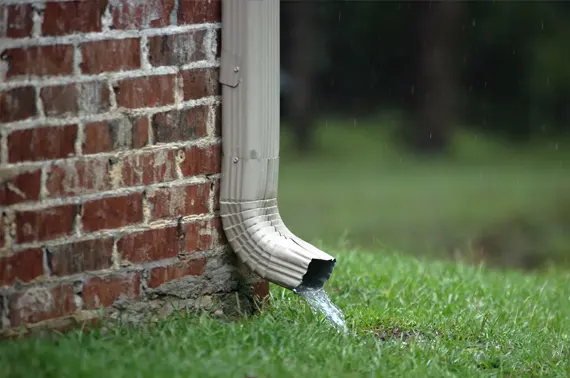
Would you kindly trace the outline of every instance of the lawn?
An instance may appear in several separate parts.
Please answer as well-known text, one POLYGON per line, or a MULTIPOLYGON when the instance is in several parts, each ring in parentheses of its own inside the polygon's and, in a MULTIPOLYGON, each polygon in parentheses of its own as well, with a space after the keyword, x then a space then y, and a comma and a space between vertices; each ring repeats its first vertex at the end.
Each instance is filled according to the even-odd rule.
POLYGON ((526 275, 516 271, 497 271, 450 261, 426 261, 385 251, 331 253, 338 257, 338 264, 326 288, 334 302, 345 312, 352 334, 343 336, 330 327, 321 316, 314 316, 301 297, 278 287, 272 287, 271 305, 254 317, 236 322, 223 321, 202 316, 181 316, 157 323, 142 330, 121 328, 104 333, 96 330, 86 334, 74 332, 59 336, 0 342, 0 377, 109 377, 342 377, 391 376, 411 377, 534 376, 562 377, 570 375, 570 274, 552 270, 526 275))
POLYGON ((333 245, 343 240, 366 249, 390 248, 421 255, 469 257, 480 243, 491 259, 499 265, 523 267, 538 265, 550 260, 570 264, 570 141, 550 138, 537 139, 526 145, 514 145, 487 135, 459 128, 453 141, 451 157, 443 158, 419 158, 400 148, 389 135, 395 121, 388 119, 347 120, 324 120, 317 125, 317 151, 306 158, 293 154, 292 141, 285 125, 283 131, 279 194, 280 208, 284 221, 293 232, 310 241, 333 245))

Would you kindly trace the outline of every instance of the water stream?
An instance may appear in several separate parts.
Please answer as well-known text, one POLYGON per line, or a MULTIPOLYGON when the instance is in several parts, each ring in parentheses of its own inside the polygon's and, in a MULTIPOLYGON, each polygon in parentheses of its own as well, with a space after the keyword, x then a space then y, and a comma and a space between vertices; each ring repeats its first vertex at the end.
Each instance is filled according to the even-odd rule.
POLYGON ((320 311, 325 317, 336 329, 345 333, 348 333, 348 329, 343 312, 336 306, 332 303, 324 288, 313 288, 300 286, 294 291, 299 295, 305 298, 313 311, 316 315, 320 311))

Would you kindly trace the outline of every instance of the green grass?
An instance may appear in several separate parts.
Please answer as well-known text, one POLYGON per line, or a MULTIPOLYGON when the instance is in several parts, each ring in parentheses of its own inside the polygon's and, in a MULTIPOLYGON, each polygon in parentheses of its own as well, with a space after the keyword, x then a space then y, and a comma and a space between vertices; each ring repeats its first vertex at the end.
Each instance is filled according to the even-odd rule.
POLYGON ((504 249, 516 249, 525 244, 527 251, 494 251, 504 255, 523 253, 552 257, 559 263, 570 260, 570 144, 568 140, 537 140, 528 145, 514 146, 495 138, 460 129, 454 139, 451 157, 427 159, 414 156, 399 147, 390 136, 395 121, 374 119, 363 121, 325 121, 319 123, 316 136, 317 151, 306 158, 293 154, 292 141, 285 126, 283 131, 279 197, 282 215, 289 228, 300 236, 311 241, 321 240, 330 246, 346 236, 352 243, 367 249, 387 247, 418 254, 432 253, 438 257, 458 249, 469 255, 468 246, 486 233, 495 231, 500 225, 506 225, 504 249), (524 221, 539 235, 538 240, 518 240, 517 232, 508 224, 524 221))
POLYGON ((428 262, 387 252, 367 253, 343 253, 335 254, 339 261, 327 289, 333 299, 345 312, 354 335, 339 335, 319 316, 314 316, 301 298, 278 287, 272 287, 272 304, 257 316, 237 322, 226 322, 202 316, 182 316, 158 323, 142 330, 124 328, 114 329, 105 334, 98 331, 85 334, 74 332, 60 336, 0 342, 0 377, 171 377, 347 377, 386 376, 409 377, 535 376, 564 377, 570 375, 570 274, 553 270, 527 276, 514 271, 501 272, 450 262, 428 262), (404 337, 379 339, 378 335, 394 334, 404 337))

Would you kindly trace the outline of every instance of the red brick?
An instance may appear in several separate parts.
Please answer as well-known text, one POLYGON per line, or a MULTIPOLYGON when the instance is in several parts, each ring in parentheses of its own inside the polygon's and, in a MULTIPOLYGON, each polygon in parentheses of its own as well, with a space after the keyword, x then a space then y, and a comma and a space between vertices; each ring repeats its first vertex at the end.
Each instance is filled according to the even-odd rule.
POLYGON ((76 205, 63 205, 61 206, 38 210, 21 211, 16 213, 16 241, 19 243, 33 242, 53 239, 69 235, 72 233, 75 216, 78 210, 76 205))
POLYGON ((222 121, 222 105, 217 105, 215 106, 214 107, 214 121, 213 119, 214 127, 214 135, 218 137, 222 136, 221 135, 222 121))
POLYGON ((221 22, 221 0, 180 0, 178 10, 178 24, 195 24, 204 23, 221 22))
POLYGON ((157 189, 150 192, 148 196, 148 200, 151 206, 151 215, 153 219, 166 218, 194 215, 208 213, 209 185, 198 184, 200 185, 178 186, 157 189))
POLYGON ((167 282, 179 279, 186 276, 201 276, 205 272, 207 261, 207 257, 199 259, 181 262, 166 266, 154 268, 151 271, 150 278, 148 284, 148 288, 155 288, 167 282))
POLYGON ((254 297, 262 301, 265 301, 269 299, 270 291, 270 286, 268 281, 258 281, 253 284, 253 293, 254 297))
POLYGON ((149 61, 152 66, 161 66, 182 65, 197 61, 204 60, 208 57, 207 52, 210 47, 204 38, 206 33, 206 30, 198 30, 183 33, 149 37, 148 41, 149 53, 149 61))
POLYGON ((25 87, 19 87, 6 90, 0 92, 0 122, 10 122, 22 120, 36 116, 37 112, 35 96, 35 89, 29 85, 25 87))
POLYGON ((75 300, 74 290, 72 284, 61 284, 53 288, 41 287, 31 287, 25 290, 10 295, 9 300, 9 318, 13 327, 25 324, 36 323, 48 319, 56 318, 68 315, 73 313, 78 309, 75 300))
POLYGON ((196 106, 198 107, 180 110, 174 110, 153 115, 151 124, 153 129, 155 143, 168 143, 182 141, 194 140, 207 135, 207 122, 209 110, 207 106, 196 106))
POLYGON ((36 161, 54 159, 66 158, 75 154, 75 142, 77 135, 77 125, 67 125, 63 126, 44 127, 29 129, 17 130, 8 135, 8 160, 10 163, 26 161, 36 161))
POLYGON ((82 73, 93 74, 97 74, 105 72, 110 72, 136 69, 140 67, 140 40, 136 38, 124 39, 108 40, 89 42, 81 44, 82 60, 80 67, 82 73))
POLYGON ((185 148, 184 153, 184 160, 180 165, 182 174, 187 177, 191 176, 217 173, 221 172, 221 145, 214 145, 208 147, 202 148, 195 146, 185 148))
POLYGON ((118 106, 126 108, 141 108, 166 105, 174 103, 174 89, 175 75, 155 75, 130 79, 126 79, 119 82, 115 88, 118 106))
POLYGON ((95 114, 108 111, 111 107, 110 100, 110 91, 106 82, 100 81, 95 81, 91 82, 77 83, 78 93, 78 103, 79 111, 85 114, 95 114))
POLYGON ((140 277, 139 273, 127 273, 124 274, 106 277, 96 277, 90 278, 83 288, 83 295, 85 308, 89 310, 99 309, 101 307, 107 307, 112 306, 114 302, 122 296, 126 298, 135 299, 140 296, 140 277))
POLYGON ((126 117, 116 119, 85 124, 85 140, 83 144, 83 154, 89 154, 142 147, 148 140, 148 121, 146 117, 137 120, 126 117))
POLYGON ((133 123, 133 148, 140 148, 145 146, 149 144, 149 138, 150 122, 149 118, 145 116, 137 119, 133 123))
POLYGON ((180 74, 183 82, 183 95, 185 101, 205 97, 219 95, 221 92, 218 69, 210 68, 205 68, 201 69, 195 69, 182 71, 180 74))
POLYGON ((33 25, 33 9, 31 4, 12 4, 14 5, 0 6, 0 20, 6 20, 6 22, 0 22, 0 38, 23 38, 31 36, 33 25))
POLYGON ((42 26, 42 35, 55 36, 78 33, 99 32, 102 28, 101 19, 107 5, 107 0, 92 0, 88 1, 73 1, 62 3, 48 2, 44 11, 44 18, 42 26))
POLYGON ((110 268, 111 264, 111 256, 113 245, 113 238, 98 239, 83 241, 61 245, 48 248, 48 256, 51 263, 51 273, 58 276, 64 276, 89 271, 93 271, 110 268))
POLYGON ((22 75, 39 76, 51 76, 68 75, 72 74, 73 70, 74 48, 70 45, 49 45, 45 46, 38 46, 26 48, 20 48, 8 49, 3 52, 1 58, 7 61, 9 65, 8 71, 6 77, 9 78, 22 75))
POLYGON ((222 222, 221 217, 216 217, 211 219, 209 224, 210 234, 212 235, 213 245, 216 246, 228 244, 228 242, 224 231, 222 222))
POLYGON ((37 201, 39 198, 41 183, 41 169, 36 169, 28 172, 20 172, 16 170, 9 171, 9 170, 2 172, 2 182, 0 184, 0 205, 5 206, 28 201, 37 201))
POLYGON ((220 197, 221 187, 220 180, 215 178, 212 182, 213 185, 214 197, 213 211, 219 211, 220 209, 220 197))
POLYGON ((0 248, 2 248, 6 245, 5 234, 5 215, 2 213, 0 213, 0 248))
POLYGON ((128 155, 118 160, 121 167, 121 175, 122 185, 127 186, 147 185, 157 183, 172 181, 176 179, 176 156, 174 150, 163 150, 161 151, 151 151, 132 155, 128 155))
POLYGON ((77 89, 75 84, 69 84, 63 85, 45 87, 40 90, 40 95, 43 105, 45 113, 48 116, 73 115, 77 113, 78 109, 77 102, 77 89))
POLYGON ((84 203, 82 215, 83 229, 86 231, 91 232, 103 229, 114 229, 141 222, 143 218, 142 201, 142 193, 133 193, 128 195, 117 197, 112 197, 89 201, 84 203))
POLYGON ((177 227, 167 227, 169 228, 153 229, 125 235, 117 243, 117 248, 122 259, 134 263, 138 263, 154 261, 176 257, 179 252, 179 248, 180 240, 185 236, 180 234, 177 227))
POLYGON ((174 0, 154 0, 138 1, 121 0, 117 1, 112 1, 111 10, 113 17, 113 27, 116 29, 131 29, 152 28, 168 26, 170 23, 170 15, 174 8, 174 0))
POLYGON ((47 174, 46 187, 48 196, 53 198, 80 195, 111 189, 109 178, 110 165, 108 158, 83 158, 80 160, 69 160, 54 164, 50 167, 47 174))
POLYGON ((7 285, 11 285, 17 280, 23 283, 27 283, 44 274, 43 267, 43 251, 39 248, 33 248, 20 251, 8 257, 0 258, 0 286, 7 285))
POLYGON ((213 220, 193 222, 184 225, 184 231, 186 236, 184 252, 189 253, 208 250, 220 245, 223 245, 225 240, 223 232, 219 218, 214 218, 213 220))

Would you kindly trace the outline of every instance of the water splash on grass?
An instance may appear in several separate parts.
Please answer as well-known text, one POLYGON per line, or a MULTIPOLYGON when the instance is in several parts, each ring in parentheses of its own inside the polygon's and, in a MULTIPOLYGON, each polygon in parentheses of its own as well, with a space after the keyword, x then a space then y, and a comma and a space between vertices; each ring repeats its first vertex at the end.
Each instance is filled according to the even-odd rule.
POLYGON ((299 295, 305 298, 315 314, 321 312, 325 317, 336 329, 345 333, 345 335, 349 331, 346 323, 344 314, 338 307, 333 304, 324 288, 314 288, 301 286, 294 290, 299 295))

